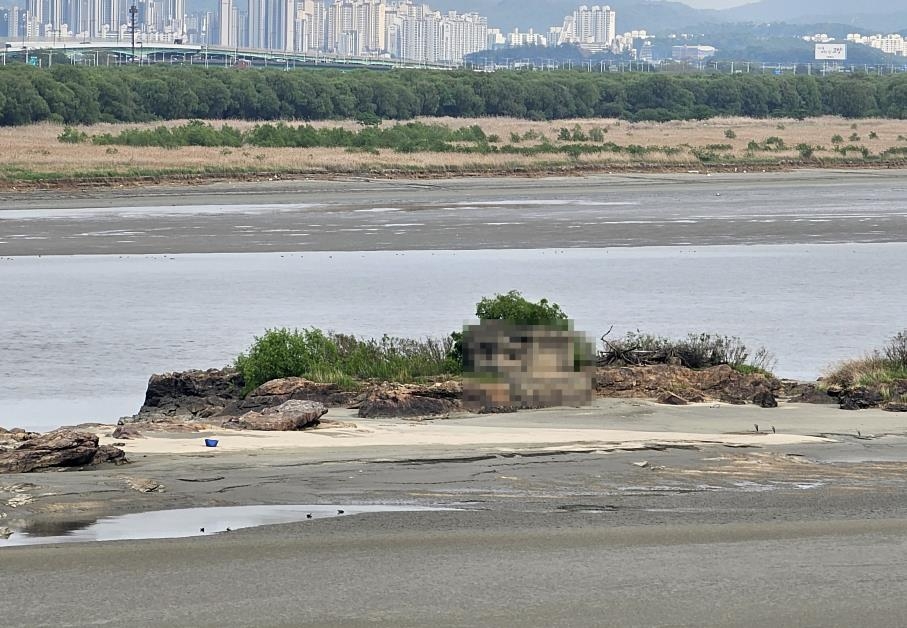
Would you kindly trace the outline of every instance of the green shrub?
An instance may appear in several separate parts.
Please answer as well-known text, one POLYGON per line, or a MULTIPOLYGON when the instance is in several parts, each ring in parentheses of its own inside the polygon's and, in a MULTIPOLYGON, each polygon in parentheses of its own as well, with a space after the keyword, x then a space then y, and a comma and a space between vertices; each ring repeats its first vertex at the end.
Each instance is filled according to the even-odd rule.
POLYGON ((88 139, 88 135, 84 132, 69 126, 65 126, 62 132, 58 137, 58 142, 76 144, 86 142, 88 139))
POLYGON ((728 139, 735 139, 738 137, 737 136, 736 132, 732 129, 726 129, 724 133, 725 138, 728 139))
POLYGON ((371 339, 365 340, 349 335, 326 333, 316 328, 300 330, 281 328, 268 330, 261 336, 255 338, 249 350, 237 356, 233 365, 244 375, 245 393, 272 379, 295 376, 322 382, 336 383, 346 388, 355 388, 361 380, 377 379, 402 383, 457 373, 458 365, 448 359, 451 341, 426 340, 422 341, 384 336, 379 340, 371 339))
POLYGON ((599 357, 599 362, 606 364, 659 364, 677 361, 682 365, 693 369, 706 368, 726 364, 741 372, 758 372, 769 373, 774 359, 768 351, 761 347, 753 352, 740 338, 707 333, 689 334, 685 339, 675 339, 638 332, 629 332, 624 338, 613 341, 605 341, 606 349, 599 357))
POLYGON ((371 111, 364 111, 359 113, 355 116, 356 122, 362 126, 370 126, 372 127, 381 125, 382 119, 371 111))
POLYGON ((766 150, 785 150, 785 143, 783 139, 776 136, 772 136, 767 138, 764 142, 764 146, 766 150))
MULTIPOLYGON (((538 302, 534 303, 525 299, 519 291, 513 290, 505 294, 497 294, 493 297, 482 298, 476 305, 475 315, 481 320, 499 320, 506 321, 515 325, 530 325, 551 327, 557 329, 568 329, 569 321, 567 316, 556 303, 550 303, 544 298, 538 302)), ((447 358, 458 365, 462 365, 463 355, 463 332, 457 331, 450 334, 450 347, 447 358)))
POLYGON ((883 349, 883 352, 887 360, 893 365, 907 370, 907 330, 903 330, 892 337, 883 349))
POLYGON ((878 139, 879 139, 877 132, 873 131, 872 130, 869 134, 869 139, 873 140, 878 139))
POLYGON ((881 350, 875 350, 864 357, 843 362, 826 375, 823 383, 827 386, 836 386, 845 388, 864 387, 878 390, 886 400, 906 401, 903 395, 903 382, 907 382, 907 329, 894 335, 881 350))
POLYGON ((574 127, 570 136, 570 139, 575 142, 583 142, 588 141, 587 135, 583 132, 582 128, 577 123, 574 127))
POLYGON ((853 133, 849 136, 848 141, 853 142, 857 142, 861 140, 861 139, 858 133, 853 133))
POLYGON ((607 128, 593 127, 589 132, 588 136, 591 141, 598 142, 604 142, 604 137, 607 132, 607 128))
POLYGON ((815 150, 815 148, 808 144, 802 143, 797 145, 797 149, 802 159, 808 160, 813 158, 815 150))
POLYGON ((481 320, 503 320, 519 325, 536 325, 549 326, 563 329, 567 327, 568 318, 558 305, 543 298, 539 302, 534 303, 524 298, 520 292, 514 290, 504 294, 498 294, 490 298, 483 298, 476 306, 476 316, 481 320))
POLYGON ((832 136, 831 141, 833 144, 840 144, 844 142, 844 138, 839 134, 836 134, 832 136))

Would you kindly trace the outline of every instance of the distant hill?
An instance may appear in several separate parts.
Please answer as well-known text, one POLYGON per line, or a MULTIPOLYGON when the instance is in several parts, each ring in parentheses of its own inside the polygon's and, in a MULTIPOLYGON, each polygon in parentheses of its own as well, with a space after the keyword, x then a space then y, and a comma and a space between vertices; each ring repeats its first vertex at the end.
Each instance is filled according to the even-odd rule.
POLYGON ((861 3, 850 0, 762 0, 727 10, 697 10, 679 2, 663 0, 427 0, 432 7, 444 10, 474 11, 488 17, 490 26, 508 31, 516 27, 525 30, 531 27, 540 32, 561 24, 565 16, 581 4, 608 4, 617 11, 618 32, 642 29, 655 33, 678 32, 702 23, 739 22, 772 23, 781 22, 796 24, 832 23, 875 31, 890 32, 907 28, 907 5, 901 0, 873 0, 861 3))
POLYGON ((722 17, 725 21, 758 21, 763 22, 782 21, 796 23, 823 22, 832 22, 862 27, 887 32, 907 28, 907 6, 900 0, 873 0, 869 2, 855 2, 851 0, 761 0, 750 4, 721 11, 722 17))
POLYGON ((619 32, 642 29, 658 32, 676 29, 680 26, 708 21, 719 21, 721 12, 710 10, 697 10, 679 2, 664 0, 615 0, 611 1, 571 0, 428 0, 431 6, 443 10, 474 11, 488 17, 489 26, 508 32, 517 27, 524 31, 530 28, 542 33, 552 26, 561 26, 564 17, 581 5, 610 5, 617 13, 617 27, 619 32))

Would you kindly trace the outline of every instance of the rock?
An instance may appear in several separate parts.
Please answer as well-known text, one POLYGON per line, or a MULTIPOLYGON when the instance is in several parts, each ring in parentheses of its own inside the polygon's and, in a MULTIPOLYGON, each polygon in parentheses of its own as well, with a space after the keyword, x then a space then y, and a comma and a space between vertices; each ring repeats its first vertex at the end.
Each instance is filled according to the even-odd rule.
POLYGON ((223 414, 242 414, 248 411, 259 410, 268 407, 274 407, 290 400, 303 400, 320 402, 327 407, 347 407, 356 397, 358 393, 343 390, 336 384, 314 382, 300 377, 289 377, 269 381, 253 390, 244 399, 226 407, 223 414))
POLYGON ((152 375, 149 381, 143 406, 135 416, 121 418, 120 424, 135 422, 151 422, 179 420, 192 420, 196 418, 206 418, 217 414, 230 404, 239 401, 244 383, 241 373, 231 368, 219 369, 193 370, 152 375))
POLYGON ((838 404, 837 397, 830 394, 829 390, 819 387, 819 385, 810 383, 806 384, 794 383, 791 385, 784 385, 783 392, 788 398, 788 402, 795 403, 824 404, 838 404))
POLYGON ((223 423, 223 427, 237 429, 273 431, 295 431, 315 427, 319 422, 321 417, 328 411, 324 404, 318 402, 298 400, 290 400, 272 408, 266 408, 259 412, 251 411, 239 417, 231 418, 223 423))
POLYGON ((142 439, 144 437, 137 427, 138 424, 132 424, 128 425, 118 425, 112 433, 112 438, 128 440, 135 439, 142 439))
POLYGON ((163 484, 155 480, 147 478, 138 478, 126 477, 125 480, 127 485, 132 489, 142 493, 159 492, 163 492, 165 488, 163 484))
POLYGON ((752 398, 753 403, 763 408, 774 408, 778 407, 778 403, 773 393, 766 388, 758 391, 752 398))
POLYGON ((646 366, 598 367, 596 374, 596 395, 604 397, 657 399, 664 391, 669 390, 688 401, 720 401, 733 404, 742 404, 751 402, 755 394, 765 389, 773 392, 781 388, 781 383, 777 380, 758 373, 743 374, 726 365, 697 370, 675 365, 658 364, 646 366))
POLYGON ((368 391, 358 403, 358 416, 363 418, 374 417, 412 417, 444 415, 463 408, 462 398, 463 392, 462 385, 454 380, 427 385, 411 384, 404 385, 391 383, 381 384, 368 391))
POLYGON ((97 465, 105 463, 124 464, 127 462, 124 451, 113 445, 100 445, 97 450, 91 462, 92 465, 97 465))
POLYGON ((889 412, 907 412, 907 403, 901 403, 891 402, 884 405, 882 409, 889 412))
POLYGON ((7 539, 11 536, 12 536, 13 532, 9 527, 4 527, 0 526, 0 539, 6 540, 7 539))
POLYGON ((125 454, 121 450, 111 447, 99 448, 97 435, 91 433, 64 429, 60 429, 25 441, 13 449, 0 452, 0 473, 22 473, 56 467, 81 467, 108 461, 122 460, 125 454))
POLYGON ((665 391, 656 398, 656 402, 662 404, 679 406, 688 405, 689 402, 685 399, 669 391, 665 391))
POLYGON ((0 427, 0 434, 8 434, 9 432, 9 431, 2 427, 0 427))
POLYGON ((858 387, 853 389, 846 389, 838 392, 837 397, 841 409, 850 410, 857 410, 878 407, 884 402, 884 398, 879 391, 874 390, 863 387, 858 387))

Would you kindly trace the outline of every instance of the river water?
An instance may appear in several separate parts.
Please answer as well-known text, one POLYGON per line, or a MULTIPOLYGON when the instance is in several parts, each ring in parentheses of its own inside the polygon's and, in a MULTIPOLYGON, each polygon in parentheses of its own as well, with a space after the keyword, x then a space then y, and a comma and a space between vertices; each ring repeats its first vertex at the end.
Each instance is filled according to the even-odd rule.
POLYGON ((833 244, 542 250, 196 254, 157 256, 64 256, 11 258, 0 263, 0 291, 5 297, 0 333, 5 342, 0 359, 0 425, 42 428, 86 420, 110 421, 139 409, 150 373, 225 365, 266 328, 312 326, 362 335, 443 336, 470 320, 474 304, 483 296, 518 288, 531 298, 549 297, 574 317, 575 327, 597 338, 613 324, 615 335, 636 329, 672 336, 704 331, 740 336, 753 346, 764 345, 777 357, 777 373, 788 377, 813 378, 835 361, 864 353, 904 326, 903 269, 907 268, 907 244, 833 244))
POLYGON ((36 196, 26 203, 16 195, 0 202, 0 425, 44 429, 86 421, 110 422, 139 409, 151 373, 226 365, 268 327, 314 327, 366 336, 442 337, 469 321, 479 298, 517 288, 531 299, 549 297, 574 317, 575 327, 596 339, 613 325, 613 337, 634 330, 673 336, 709 332, 740 336, 750 347, 764 346, 776 356, 776 373, 793 378, 815 378, 836 361, 864 354, 906 326, 904 280, 907 263, 907 213, 902 202, 904 188, 898 173, 767 175, 758 181, 737 177, 655 177, 424 182, 295 183, 283 188, 242 187, 157 189, 142 194, 112 192, 83 200, 36 196))

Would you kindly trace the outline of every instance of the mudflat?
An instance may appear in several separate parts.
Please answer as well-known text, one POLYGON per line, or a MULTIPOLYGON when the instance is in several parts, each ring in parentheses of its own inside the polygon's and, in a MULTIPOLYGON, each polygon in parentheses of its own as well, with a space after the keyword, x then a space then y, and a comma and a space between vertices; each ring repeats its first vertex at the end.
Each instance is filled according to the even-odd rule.
MULTIPOLYGON (((5 505, 18 495, 18 507, 1 506, 9 523, 24 519, 32 533, 59 534, 107 515, 169 508, 250 504, 407 504, 453 508, 437 512, 380 513, 330 518, 190 538, 0 548, 3 624, 8 625, 83 625, 128 620, 133 625, 556 625, 676 626, 681 625, 896 625, 907 608, 899 586, 907 574, 901 550, 907 537, 903 497, 907 480, 907 415, 877 411, 847 412, 832 407, 784 404, 776 410, 719 405, 670 408, 643 401, 602 400, 587 409, 556 409, 422 422, 383 422, 400 439, 396 445, 344 444, 354 429, 374 430, 372 422, 301 434, 338 443, 293 443, 285 447, 204 449, 201 434, 176 434, 127 444, 131 465, 79 472, 0 476, 5 505), (153 440, 193 444, 195 450, 153 454, 153 440), (515 444, 501 436, 536 429, 537 437, 515 444), (129 487, 144 479, 160 487, 146 494, 129 487), (567 432, 572 439, 545 441, 549 434, 567 432), (472 437, 444 438, 455 432, 472 437), (422 431, 432 438, 409 437, 422 431)), ((268 435, 248 434, 250 442, 268 435)))
POLYGON ((902 210, 903 176, 896 170, 806 170, 770 173, 600 175, 544 178, 460 178, 436 180, 372 179, 306 180, 92 189, 0 193, 0 255, 137 254, 289 251, 340 251, 540 248, 860 242, 902 242, 907 236, 907 214, 902 210))

